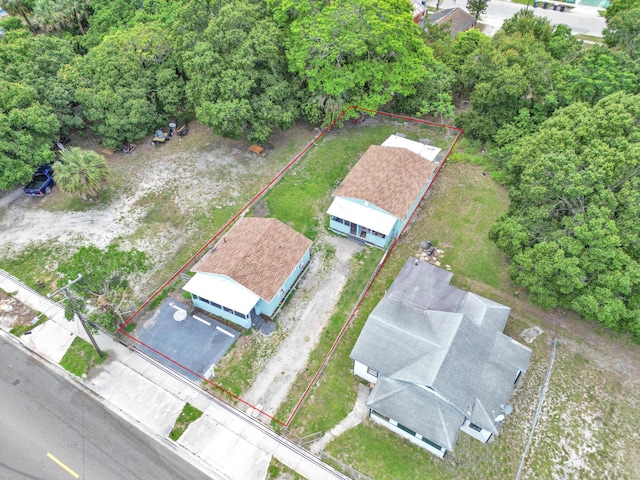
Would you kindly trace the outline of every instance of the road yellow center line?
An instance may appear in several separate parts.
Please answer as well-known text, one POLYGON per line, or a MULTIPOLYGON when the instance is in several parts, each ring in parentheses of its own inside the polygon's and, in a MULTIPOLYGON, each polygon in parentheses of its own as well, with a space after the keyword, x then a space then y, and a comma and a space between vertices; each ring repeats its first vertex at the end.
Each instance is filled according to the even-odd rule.
POLYGON ((51 459, 75 478, 79 478, 79 475, 67 466, 53 455, 51 453, 47 453, 47 457, 51 459))

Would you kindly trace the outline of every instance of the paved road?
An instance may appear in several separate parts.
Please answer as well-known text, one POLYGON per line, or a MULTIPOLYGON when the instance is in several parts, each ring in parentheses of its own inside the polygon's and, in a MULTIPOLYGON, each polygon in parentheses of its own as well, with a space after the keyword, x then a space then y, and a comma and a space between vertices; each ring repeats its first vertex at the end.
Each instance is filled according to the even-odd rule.
MULTIPOLYGON (((607 26, 604 18, 600 17, 597 8, 577 5, 573 10, 563 12, 544 9, 540 7, 533 9, 535 15, 545 17, 550 21, 552 25, 564 24, 570 27, 574 33, 602 36, 602 30, 607 26)), ((481 23, 485 25, 484 33, 491 36, 501 27, 502 23, 526 6, 521 4, 500 0, 489 0, 487 12, 480 17, 481 23)), ((441 0, 440 9, 458 7, 465 8, 466 0, 441 0)), ((429 5, 435 5, 435 0, 430 0, 429 5)))
POLYGON ((0 408, 0 478, 9 480, 21 479, 71 480, 78 478, 101 480, 124 479, 167 479, 204 480, 209 478, 177 456, 163 445, 152 439, 130 424, 115 416, 94 399, 54 373, 4 338, 0 337, 0 408))

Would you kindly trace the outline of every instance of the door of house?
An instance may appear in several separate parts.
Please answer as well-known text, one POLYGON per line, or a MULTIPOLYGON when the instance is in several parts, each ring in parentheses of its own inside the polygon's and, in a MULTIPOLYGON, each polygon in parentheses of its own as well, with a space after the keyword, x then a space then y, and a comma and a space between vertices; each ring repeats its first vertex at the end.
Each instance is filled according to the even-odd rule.
POLYGON ((351 223, 350 228, 350 233, 353 235, 357 235, 357 229, 358 225, 354 223, 351 223))

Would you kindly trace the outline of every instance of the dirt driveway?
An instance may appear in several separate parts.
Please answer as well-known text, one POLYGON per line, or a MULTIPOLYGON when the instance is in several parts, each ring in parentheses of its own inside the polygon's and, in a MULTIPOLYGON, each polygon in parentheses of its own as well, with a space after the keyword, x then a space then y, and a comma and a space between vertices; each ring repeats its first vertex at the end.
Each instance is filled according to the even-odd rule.
POLYGON ((278 315, 278 325, 285 335, 285 339, 280 344, 276 353, 266 363, 249 390, 243 395, 243 399, 253 405, 261 405, 260 410, 273 415, 287 396, 291 387, 297 376, 305 367, 310 353, 318 343, 321 333, 334 312, 342 290, 351 271, 351 261, 353 254, 365 247, 351 240, 324 232, 316 241, 316 245, 321 244, 331 245, 336 253, 327 258, 314 261, 295 293, 294 298, 278 315))

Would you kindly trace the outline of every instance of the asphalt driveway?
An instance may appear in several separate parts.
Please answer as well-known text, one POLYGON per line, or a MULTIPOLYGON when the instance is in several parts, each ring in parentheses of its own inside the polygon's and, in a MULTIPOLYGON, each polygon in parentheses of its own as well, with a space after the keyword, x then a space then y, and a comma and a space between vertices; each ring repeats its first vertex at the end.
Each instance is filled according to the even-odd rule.
POLYGON ((135 332, 136 338, 144 344, 140 348, 163 364, 194 381, 199 382, 201 377, 209 378, 212 374, 214 365, 219 361, 239 336, 239 332, 199 311, 189 314, 187 310, 187 306, 168 297, 135 332))

